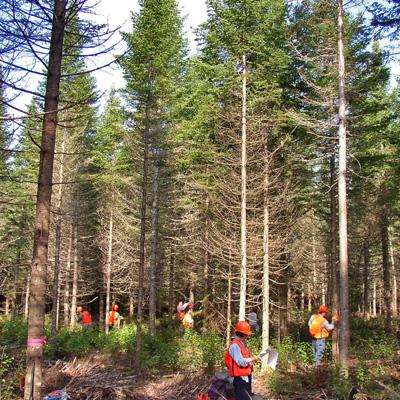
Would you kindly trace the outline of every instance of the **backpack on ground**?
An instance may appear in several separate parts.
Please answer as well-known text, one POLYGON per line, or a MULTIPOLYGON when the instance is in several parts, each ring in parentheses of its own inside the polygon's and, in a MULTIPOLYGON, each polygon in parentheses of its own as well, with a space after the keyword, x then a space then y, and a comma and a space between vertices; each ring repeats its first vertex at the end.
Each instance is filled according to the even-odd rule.
POLYGON ((209 400, 217 400, 230 399, 234 398, 233 379, 234 378, 230 377, 227 371, 222 371, 224 372, 219 372, 215 374, 211 380, 210 387, 208 391, 208 396, 209 400))

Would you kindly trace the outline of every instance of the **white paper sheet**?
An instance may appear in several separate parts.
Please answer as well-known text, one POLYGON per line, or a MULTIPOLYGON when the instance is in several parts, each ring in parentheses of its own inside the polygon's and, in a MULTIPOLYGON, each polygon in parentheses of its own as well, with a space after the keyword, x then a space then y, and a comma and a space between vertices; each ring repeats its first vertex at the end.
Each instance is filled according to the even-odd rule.
POLYGON ((269 349, 264 350, 257 356, 261 358, 268 355, 268 360, 267 362, 268 366, 274 370, 276 369, 276 367, 279 355, 277 351, 273 349, 269 348, 269 349))

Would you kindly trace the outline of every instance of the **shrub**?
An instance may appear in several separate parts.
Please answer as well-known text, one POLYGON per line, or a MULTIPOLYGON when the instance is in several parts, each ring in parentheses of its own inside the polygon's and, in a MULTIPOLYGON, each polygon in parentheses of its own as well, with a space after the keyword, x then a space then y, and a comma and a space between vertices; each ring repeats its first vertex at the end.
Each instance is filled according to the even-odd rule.
POLYGON ((202 353, 202 361, 205 366, 207 372, 211 374, 215 372, 216 367, 222 365, 222 361, 225 353, 225 348, 221 339, 215 332, 209 332, 202 336, 201 335, 200 346, 202 353))
MULTIPOLYGON (((292 364, 303 367, 307 366, 313 363, 313 357, 312 346, 310 342, 295 342, 292 337, 286 335, 283 339, 279 344, 275 339, 272 343, 272 347, 276 348, 279 354, 279 362, 278 364, 281 369, 287 369, 292 364)), ((329 347, 327 342, 327 349, 325 354, 329 356, 329 347)))
POLYGON ((143 336, 142 347, 142 356, 143 364, 147 369, 156 371, 161 369, 171 371, 176 370, 179 365, 179 341, 171 329, 157 334, 153 336, 149 335, 148 333, 143 336))
POLYGON ((190 331, 185 334, 184 338, 180 339, 179 359, 180 363, 180 367, 186 371, 193 371, 198 369, 202 367, 203 356, 201 348, 201 335, 194 331, 190 331))
POLYGON ((398 345, 396 338, 392 336, 389 336, 381 332, 380 333, 372 336, 370 336, 366 339, 359 338, 357 342, 353 346, 353 350, 356 355, 362 359, 390 359, 397 349, 398 345))
POLYGON ((22 345, 26 343, 27 338, 27 334, 28 328, 27 321, 19 317, 11 319, 4 319, 0 320, 0 337, 2 342, 6 343, 22 345))
POLYGON ((62 328, 55 337, 51 338, 45 347, 44 352, 47 357, 54 358, 60 358, 70 356, 80 356, 94 350, 98 350, 105 347, 106 339, 105 334, 97 330, 91 329, 83 329, 77 328, 73 329, 67 328, 62 328))
POLYGON ((362 389, 366 388, 370 385, 372 381, 370 373, 367 364, 363 361, 359 361, 356 367, 355 374, 355 375, 358 387, 362 389))
POLYGON ((115 329, 110 331, 109 335, 107 336, 106 345, 106 349, 112 352, 119 352, 124 353, 133 352, 135 347, 136 329, 136 324, 131 324, 129 325, 125 325, 119 329, 115 329))
POLYGON ((345 375, 342 368, 338 365, 336 365, 329 375, 328 380, 328 386, 336 395, 338 400, 346 400, 351 389, 352 385, 349 379, 345 375))
POLYGON ((0 400, 11 400, 16 398, 15 394, 18 387, 18 382, 16 378, 17 373, 22 369, 21 360, 14 357, 9 354, 6 346, 0 346, 0 400))

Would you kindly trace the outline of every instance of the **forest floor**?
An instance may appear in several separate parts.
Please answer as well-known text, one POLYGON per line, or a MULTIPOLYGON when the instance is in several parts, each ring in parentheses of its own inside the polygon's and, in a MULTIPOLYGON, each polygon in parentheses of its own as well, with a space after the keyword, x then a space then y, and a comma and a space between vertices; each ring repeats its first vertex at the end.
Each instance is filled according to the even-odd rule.
MULTIPOLYGON (((73 400, 99 400, 103 399, 114 400, 132 399, 137 400, 195 400, 198 392, 207 390, 209 386, 210 376, 205 375, 203 371, 196 373, 186 374, 179 372, 172 374, 135 374, 127 368, 126 364, 101 353, 95 353, 85 357, 68 360, 59 360, 54 363, 47 363, 44 379, 47 393, 62 388, 70 395, 73 400)), ((253 386, 253 391, 266 400, 313 400, 334 399, 338 397, 331 395, 326 373, 316 374, 311 371, 303 372, 288 372, 287 376, 293 384, 293 388, 286 387, 283 395, 269 395, 267 388, 268 376, 255 374, 253 386)), ((353 400, 368 400, 373 398, 360 393, 355 396, 353 400)))
MULTIPOLYGON (((203 370, 189 373, 177 372, 173 374, 152 373, 135 374, 126 359, 119 355, 113 356, 108 353, 94 352, 86 356, 54 361, 45 361, 43 396, 55 390, 64 390, 75 400, 195 400, 198 392, 208 390, 211 377, 205 374, 203 370)), ((328 367, 318 371, 311 367, 307 369, 290 368, 282 373, 278 379, 272 375, 263 375, 255 373, 253 381, 253 391, 265 400, 334 400, 348 398, 348 386, 339 397, 338 390, 341 380, 332 381, 333 371, 328 367), (273 392, 281 394, 272 395, 268 389, 269 385, 274 386, 273 392)), ((369 366, 379 370, 379 375, 375 374, 375 392, 361 391, 353 397, 353 400, 400 400, 400 394, 393 388, 400 388, 400 359, 399 354, 395 354, 387 360, 377 360, 369 366)), ((21 397, 11 397, 16 399, 21 397)))

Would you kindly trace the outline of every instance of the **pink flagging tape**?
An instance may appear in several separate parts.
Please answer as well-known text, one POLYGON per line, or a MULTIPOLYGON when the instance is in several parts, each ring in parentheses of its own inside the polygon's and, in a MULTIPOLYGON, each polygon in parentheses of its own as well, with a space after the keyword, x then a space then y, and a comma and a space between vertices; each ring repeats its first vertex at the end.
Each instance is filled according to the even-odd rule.
POLYGON ((44 346, 46 342, 46 336, 39 338, 28 338, 27 341, 27 345, 28 347, 39 348, 44 346))

